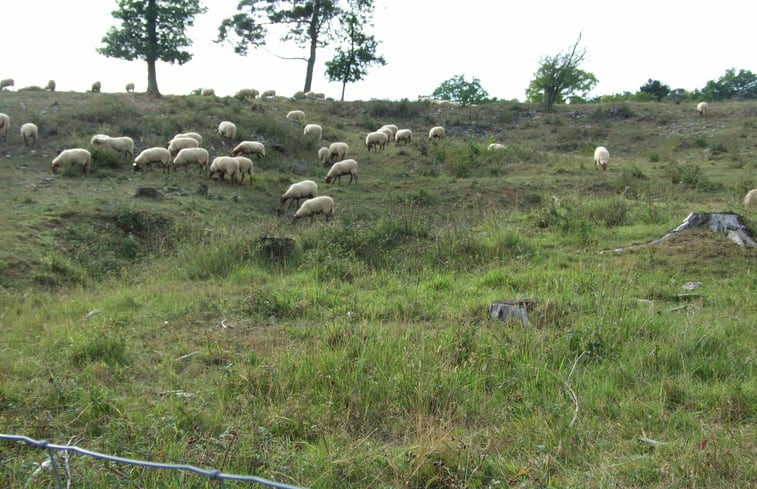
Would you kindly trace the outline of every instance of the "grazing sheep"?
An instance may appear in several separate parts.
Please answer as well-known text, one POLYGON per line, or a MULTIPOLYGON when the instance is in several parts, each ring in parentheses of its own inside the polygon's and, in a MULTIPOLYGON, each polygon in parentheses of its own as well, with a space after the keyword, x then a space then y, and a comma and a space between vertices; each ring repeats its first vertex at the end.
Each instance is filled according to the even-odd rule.
POLYGON ((498 151, 503 150, 507 147, 503 144, 499 143, 492 143, 488 145, 487 151, 498 151))
POLYGON ((201 91, 201 95, 204 96, 215 96, 215 92, 213 88, 203 88, 201 91))
POLYGON ((239 173, 239 162, 233 157, 225 156, 215 157, 209 168, 208 178, 212 178, 213 175, 217 173, 220 181, 223 181, 225 175, 229 175, 232 184, 237 184, 237 177, 239 173))
POLYGON ((90 152, 82 148, 74 148, 61 151, 51 162, 51 171, 53 174, 57 174, 58 170, 65 165, 80 165, 82 168, 83 175, 87 175, 89 171, 91 162, 91 156, 90 152))
POLYGON ((205 172, 208 166, 209 158, 209 154, 206 149, 198 147, 187 147, 179 150, 170 166, 175 172, 178 166, 184 166, 186 172, 190 164, 197 164, 201 172, 205 172))
POLYGON ((240 186, 243 182, 245 177, 245 173, 249 175, 250 184, 252 185, 253 167, 254 166, 252 160, 246 157, 240 156, 234 157, 239 163, 240 186))
POLYGON ((385 124, 378 130, 389 129, 391 132, 390 140, 392 140, 395 138, 396 134, 399 129, 397 128, 399 127, 394 124, 385 124))
POLYGON ((235 123, 228 121, 222 121, 218 127, 218 132, 222 139, 227 139, 232 143, 235 137, 237 129, 235 123))
POLYGON ((135 84, 130 82, 125 85, 125 89, 127 93, 134 92, 135 88, 135 84))
POLYGON ((306 98, 305 92, 301 91, 297 91, 292 97, 293 99, 297 100, 306 98))
POLYGON ((259 91, 255 89, 249 88, 240 89, 235 95, 235 98, 243 100, 246 99, 255 99, 259 95, 259 91))
POLYGON ((429 140, 438 141, 444 139, 445 135, 445 131, 444 127, 440 126, 435 126, 430 129, 428 137, 429 140))
POLYGON ((95 81, 97 82, 92 83, 91 88, 91 92, 94 93, 100 93, 101 89, 101 82, 99 81, 95 81))
POLYGON ((708 103, 703 101, 697 104, 697 110, 700 116, 705 116, 708 108, 708 103))
POLYGON ((146 171, 152 171, 152 163, 159 163, 165 174, 170 164, 170 154, 169 150, 163 147, 152 147, 143 150, 134 160, 133 165, 133 170, 140 171, 144 167, 146 171))
POLYGON ((600 146, 595 149, 594 154, 594 160, 597 167, 599 168, 601 167, 603 171, 607 169, 607 165, 609 161, 610 155, 608 150, 604 146, 600 146))
POLYGON ((14 80, 10 78, 6 79, 0 80, 0 91, 6 88, 13 87, 14 85, 14 80))
POLYGON ((8 115, 4 113, 0 113, 0 138, 7 141, 7 134, 10 123, 10 119, 8 115))
POLYGON ((385 134, 387 137, 387 144, 394 140, 394 134, 390 128, 388 127, 383 127, 374 132, 379 132, 385 134))
POLYGON ((198 142, 198 146, 202 145, 203 138, 202 137, 199 133, 195 132, 188 132, 184 133, 178 134, 174 136, 174 139, 178 138, 182 138, 186 137, 194 139, 198 142))
POLYGON ((373 150, 377 152, 382 151, 385 147, 388 141, 388 137, 386 133, 382 132, 371 132, 366 136, 365 143, 367 148, 369 152, 373 150))
POLYGON ((54 92, 56 89, 56 83, 53 79, 49 80, 45 88, 46 89, 52 91, 50 92, 54 92))
POLYGON ((112 137, 102 134, 95 134, 90 141, 91 146, 100 145, 108 147, 115 151, 123 153, 130 158, 133 158, 134 148, 134 142, 132 138, 126 136, 118 137, 112 137))
POLYGON ((315 216, 319 214, 324 214, 326 221, 334 215, 334 202, 332 198, 328 196, 319 196, 307 200, 302 204, 292 217, 292 222, 295 223, 299 219, 305 217, 311 217, 311 223, 314 222, 315 216))
MULTIPOLYGON (((330 144, 329 149, 329 162, 334 160, 338 161, 343 160, 348 156, 349 150, 349 146, 344 142, 335 142, 330 144)), ((326 163, 323 165, 326 166, 326 163)))
POLYGON ((264 144, 256 141, 243 141, 233 148, 231 152, 231 156, 246 155, 250 156, 255 155, 262 159, 265 155, 265 148, 264 144))
POLYGON ((329 148, 325 147, 321 147, 318 151, 318 159, 323 163, 324 167, 329 163, 330 159, 330 155, 329 148))
POLYGON ((325 99, 325 95, 324 93, 309 91, 304 93, 304 97, 310 99, 325 99))
POLYGON ((316 136, 316 140, 320 142, 322 135, 322 127, 317 124, 308 124, 304 126, 303 133, 306 135, 311 135, 316 136))
POLYGON ((177 136, 172 139, 166 146, 170 154, 173 158, 181 150, 187 148, 196 148, 200 146, 200 145, 197 139, 192 137, 181 137, 177 136))
POLYGON ((299 122, 301 123, 305 120, 305 115, 304 111, 300 110, 292 110, 287 113, 286 118, 290 120, 294 120, 299 122))
POLYGON ((752 207, 757 206, 757 189, 751 189, 746 195, 744 199, 744 206, 747 207, 752 207))
POLYGON ((261 98, 271 98, 276 96, 276 91, 274 90, 267 90, 263 92, 262 91, 261 98))
POLYGON ((33 123, 29 122, 23 124, 20 129, 20 133, 24 141, 25 146, 29 146, 35 143, 38 137, 38 127, 33 123))
POLYGON ((316 183, 311 180, 304 180, 290 185, 286 192, 281 196, 280 203, 282 208, 288 199, 290 201, 289 206, 290 208, 294 202, 298 207, 301 199, 308 199, 316 197, 318 194, 318 188, 316 183))
POLYGON ((410 143, 412 139, 412 131, 409 129, 399 129, 395 135, 395 141, 398 146, 401 143, 406 144, 410 143))
POLYGON ((325 179, 325 183, 332 183, 335 179, 340 183, 341 176, 349 174, 350 176, 350 180, 349 184, 351 184, 354 178, 356 185, 358 182, 358 165, 355 159, 346 159, 333 164, 325 179))

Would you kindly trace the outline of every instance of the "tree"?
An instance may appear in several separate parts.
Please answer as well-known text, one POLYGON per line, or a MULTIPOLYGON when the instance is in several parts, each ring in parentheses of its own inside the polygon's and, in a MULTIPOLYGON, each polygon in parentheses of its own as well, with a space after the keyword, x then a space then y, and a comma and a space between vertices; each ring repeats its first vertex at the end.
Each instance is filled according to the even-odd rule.
POLYGON ((102 40, 105 46, 97 48, 97 52, 106 56, 132 61, 138 59, 146 60, 148 67, 148 75, 147 94, 154 96, 161 96, 157 85, 156 60, 182 65, 191 59, 192 55, 183 49, 193 44, 184 31, 193 25, 195 16, 206 11, 199 0, 118 0, 118 9, 112 12, 112 16, 122 22, 120 27, 111 27, 102 40))
POLYGON ((646 93, 652 95, 658 101, 667 96, 670 92, 670 86, 663 84, 658 80, 647 79, 649 80, 646 83, 640 87, 639 92, 646 93))
POLYGON ((349 10, 344 11, 340 21, 344 39, 347 44, 337 48, 337 52, 332 60, 326 62, 326 74, 330 81, 342 82, 341 100, 343 101, 347 83, 359 81, 366 76, 368 67, 373 64, 385 65, 386 61, 382 56, 375 54, 379 43, 373 36, 367 35, 364 31, 364 27, 370 24, 370 18, 373 12, 373 5, 371 0, 349 0, 349 10))
POLYGON ((474 77, 471 82, 466 82, 463 75, 457 75, 445 81, 433 91, 432 97, 437 99, 455 101, 464 106, 481 103, 488 101, 488 92, 481 87, 480 80, 474 77))
MULTIPOLYGON (((232 17, 223 20, 219 28, 219 35, 216 42, 225 42, 235 35, 234 49, 236 53, 246 55, 249 46, 258 47, 264 44, 267 33, 266 25, 281 25, 288 29, 280 39, 285 42, 293 41, 299 46, 308 49, 307 57, 288 59, 300 59, 307 62, 307 67, 304 91, 311 91, 312 81, 317 49, 327 45, 334 39, 334 23, 342 13, 338 0, 240 0, 237 8, 240 12, 232 17)), ((362 0, 365 5, 373 6, 372 0, 362 0)))
POLYGON ((757 75, 748 70, 741 69, 737 72, 734 68, 726 70, 725 74, 716 81, 708 81, 702 91, 702 96, 710 100, 720 100, 732 98, 753 99, 757 99, 757 75))
POLYGON ((580 34, 575 44, 566 52, 551 56, 546 56, 541 59, 540 66, 526 91, 527 101, 532 102, 543 103, 545 111, 551 111, 555 103, 561 103, 570 97, 584 97, 597 83, 596 77, 591 73, 579 69, 579 65, 584 61, 586 49, 577 49, 581 40, 580 34))

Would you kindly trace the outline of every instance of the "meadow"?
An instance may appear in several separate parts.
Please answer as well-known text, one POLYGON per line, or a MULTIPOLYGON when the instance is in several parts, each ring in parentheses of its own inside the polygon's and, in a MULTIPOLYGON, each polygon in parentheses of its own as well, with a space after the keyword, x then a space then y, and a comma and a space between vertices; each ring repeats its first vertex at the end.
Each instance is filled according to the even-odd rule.
MULTIPOLYGON (((614 103, 558 106, 551 114, 529 104, 499 103, 466 108, 411 101, 238 100, 232 97, 168 96, 155 100, 139 94, 55 93, 23 90, 0 93, 0 110, 12 118, 8 139, 0 148, 0 431, 135 459, 187 464, 313 488, 634 488, 757 488, 756 251, 706 229, 693 229, 657 245, 616 248, 649 243, 679 225, 690 212, 737 212, 749 230, 757 231, 757 209, 743 207, 744 194, 757 186, 757 102, 711 103, 707 117, 697 116, 694 103, 614 103), (200 131, 211 157, 229 152, 215 131, 221 119, 236 122, 238 138, 264 141, 268 155, 256 161, 253 184, 233 186, 190 171, 138 173, 126 158, 105 148, 93 148, 93 170, 86 178, 73 168, 52 176, 48 165, 58 149, 88 145, 93 133, 132 136, 140 149, 166 143, 176 132, 200 131), (294 209, 280 208, 279 198, 289 184, 309 177, 337 202, 334 218, 290 222, 294 209), (337 139, 347 142, 360 166, 359 184, 326 184, 316 149, 337 139), (414 130, 411 144, 368 154, 363 145, 365 134, 389 122, 414 130), (497 300, 533 300, 528 322, 489 320, 488 306, 497 300), (304 109, 306 121, 323 125, 323 142, 313 141, 284 116, 290 109, 304 109), (25 148, 17 129, 24 121, 39 125, 40 141, 25 148), (285 253, 271 253, 261 237, 290 237, 296 246, 285 253), (596 145, 606 145, 612 154, 607 172, 596 169, 591 156, 596 145), (434 125, 444 125, 448 136, 440 143, 428 143, 425 133, 434 125), (141 186, 160 189, 160 200, 134 196, 141 186), (507 144, 504 152, 485 151, 491 141, 507 144)), ((73 487, 218 487, 218 483, 186 472, 151 470, 71 456, 70 477, 73 487)), ((0 487, 24 487, 46 452, 0 440, 0 487)), ((56 487, 53 473, 42 470, 30 487, 56 487)))

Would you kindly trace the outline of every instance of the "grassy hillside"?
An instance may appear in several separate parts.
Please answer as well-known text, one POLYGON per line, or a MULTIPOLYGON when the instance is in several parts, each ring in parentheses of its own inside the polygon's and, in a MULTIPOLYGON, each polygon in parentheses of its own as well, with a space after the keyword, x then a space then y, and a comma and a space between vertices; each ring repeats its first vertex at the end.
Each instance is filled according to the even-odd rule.
MULTIPOLYGON (((0 93, 0 111, 12 117, 8 141, 0 141, 0 323, 0 431, 146 460, 184 463, 313 487, 603 487, 757 487, 755 413, 756 250, 736 246, 724 235, 695 229, 658 245, 605 253, 599 251, 648 242, 677 226, 691 212, 735 211, 754 232, 757 210, 743 208, 743 195, 757 184, 757 103, 713 103, 706 118, 687 105, 649 103, 563 106, 551 114, 526 104, 498 104, 465 108, 417 102, 243 101, 195 96, 149 99, 137 94, 91 94, 21 91, 0 93), (96 147, 92 174, 83 178, 75 168, 52 176, 48 167, 58 148, 88 146, 93 133, 132 136, 140 151, 189 130, 200 132, 211 157, 229 153, 214 129, 222 119, 236 122, 239 138, 264 141, 268 155, 256 161, 254 182, 237 187, 190 172, 137 174, 124 156, 96 147), (281 209, 278 198, 288 185, 305 177, 318 181, 320 194, 333 196, 337 207, 333 220, 291 223, 292 209, 281 209), (361 168, 358 185, 327 185, 315 152, 322 144, 346 140, 361 168), (366 133, 388 123, 413 129, 413 144, 368 154, 362 144, 366 133), (487 320, 487 306, 496 300, 534 299, 529 325, 487 320), (323 142, 312 141, 284 115, 296 107, 324 128, 323 142), (293 238, 296 247, 284 257, 272 256, 260 245, 262 236, 293 238), (28 120, 40 126, 40 141, 26 149, 17 129, 28 120), (608 172, 596 170, 591 155, 598 144, 611 152, 608 172), (424 137, 432 125, 445 125, 448 137, 438 145, 424 137), (141 186, 160 189, 161 200, 134 197, 141 186), (508 145, 504 152, 486 152, 491 141, 508 145), (688 282, 702 282, 694 291, 682 288, 688 282)), ((197 475, 123 467, 77 456, 71 463, 73 483, 81 487, 209 487, 213 484, 197 475)), ((0 441, 0 486, 23 487, 45 453, 0 441)), ((54 475, 43 472, 34 483, 53 488, 54 475)))

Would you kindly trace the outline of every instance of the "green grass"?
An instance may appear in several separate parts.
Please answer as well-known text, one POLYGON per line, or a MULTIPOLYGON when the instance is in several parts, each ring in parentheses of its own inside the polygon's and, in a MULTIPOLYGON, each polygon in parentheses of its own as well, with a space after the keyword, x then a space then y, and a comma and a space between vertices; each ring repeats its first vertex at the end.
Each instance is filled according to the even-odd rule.
MULTIPOLYGON (((686 105, 648 103, 564 106, 549 115, 522 103, 460 108, 409 102, 258 101, 249 105, 232 98, 166 97, 154 102, 139 95, 26 92, 0 93, 0 110, 12 116, 9 142, 1 142, 0 287, 0 430, 138 459, 189 464, 311 487, 524 487, 709 487, 757 487, 754 465, 757 386, 755 379, 755 250, 738 248, 724 236, 697 229, 655 246, 630 248, 623 253, 599 252, 654 240, 676 226, 692 211, 736 211, 754 231, 756 210, 741 207, 744 193, 757 185, 753 103, 719 103, 704 120, 686 105), (220 120, 236 121, 241 138, 265 140, 268 156, 255 162, 254 184, 235 187, 190 172, 133 174, 125 157, 97 150, 90 178, 72 171, 53 178, 48 166, 57 148, 87 144, 95 132, 132 136, 140 148, 164 143, 177 132, 199 130, 213 156, 229 153, 214 130, 220 120), (280 210, 277 199, 289 184, 306 177, 319 181, 319 191, 336 199, 336 216, 329 222, 289 222, 293 210, 280 210), (315 152, 324 142, 344 140, 361 166, 359 185, 327 185, 315 152), (414 130, 413 144, 368 155, 362 143, 366 132, 389 122, 414 130), (529 325, 489 321, 486 307, 495 300, 534 298, 529 325), (325 128, 323 142, 310 141, 283 116, 296 107, 325 128), (273 257, 261 248, 262 236, 292 237, 292 253, 273 257), (39 124, 40 142, 26 149, 13 129, 27 119, 39 124), (593 147, 602 144, 612 151, 608 172, 594 169, 593 147), (425 131, 441 123, 449 136, 439 145, 425 141, 425 131), (133 197, 143 185, 162 189, 161 201, 133 197), (506 151, 487 153, 491 141, 506 143, 506 151), (693 280, 703 284, 692 292, 681 287, 693 280)), ((210 487, 212 483, 196 475, 116 466, 85 457, 71 458, 73 485, 88 487, 210 487)), ((0 443, 0 486, 22 487, 45 454, 23 446, 0 443)), ((42 472, 34 483, 53 488, 53 474, 42 472)))

